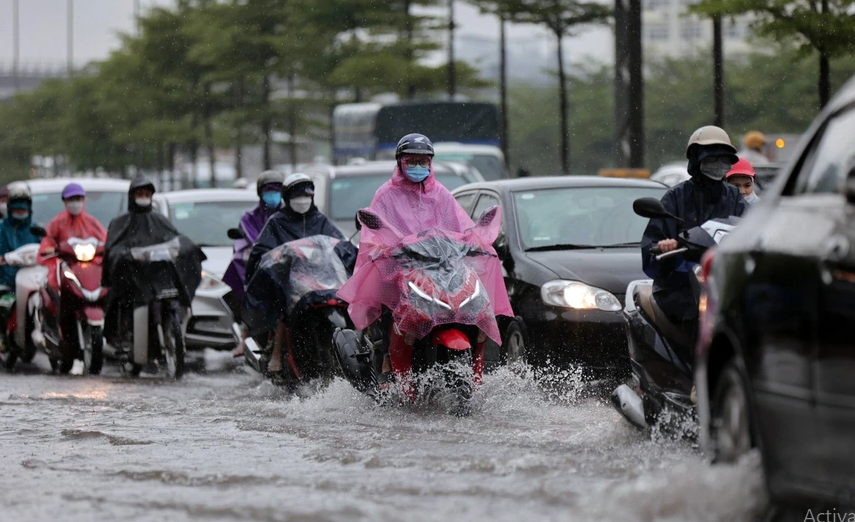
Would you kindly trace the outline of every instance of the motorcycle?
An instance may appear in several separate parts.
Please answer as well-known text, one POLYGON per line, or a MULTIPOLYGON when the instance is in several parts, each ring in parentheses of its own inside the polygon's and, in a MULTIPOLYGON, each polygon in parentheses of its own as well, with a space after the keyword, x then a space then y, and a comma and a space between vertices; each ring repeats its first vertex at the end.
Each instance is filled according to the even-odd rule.
POLYGON ((333 352, 332 341, 334 330, 353 327, 347 312, 347 304, 336 297, 336 293, 350 275, 349 268, 357 252, 350 242, 324 235, 315 235, 286 243, 265 254, 247 287, 242 314, 243 321, 248 327, 251 335, 246 339, 244 355, 248 365, 263 375, 268 375, 268 366, 273 349, 275 324, 280 320, 288 324, 284 341, 284 371, 270 375, 274 383, 293 388, 299 383, 319 378, 329 381, 337 372, 338 366, 333 352))
POLYGON ((483 246, 492 244, 500 228, 489 226, 497 214, 498 206, 481 216, 476 227, 462 234, 434 229, 400 239, 378 216, 365 208, 357 214, 362 225, 387 236, 385 243, 393 246, 372 252, 372 267, 365 269, 378 271, 367 277, 375 277, 397 289, 398 297, 377 322, 365 331, 337 330, 334 337, 337 357, 343 373, 355 388, 381 401, 382 390, 392 385, 380 381, 391 378, 410 401, 418 400, 417 381, 424 380, 426 386, 418 386, 429 400, 440 392, 450 392, 452 396, 451 414, 467 416, 474 387, 481 382, 487 328, 496 328, 492 305, 475 268, 478 262, 490 256, 483 246), (437 368, 443 379, 432 379, 428 372, 437 368), (387 354, 392 371, 384 374, 383 367, 387 354))
POLYGON ((44 328, 45 350, 53 368, 64 374, 69 372, 75 360, 83 360, 85 374, 98 375, 102 368, 104 355, 103 351, 104 303, 108 291, 101 284, 104 244, 93 237, 85 238, 71 238, 59 244, 56 255, 60 261, 56 266, 59 293, 55 292, 46 285, 41 290, 41 313, 44 328))
MULTIPOLYGON (((18 360, 30 362, 44 342, 37 312, 40 306, 39 288, 46 282, 47 269, 36 261, 40 245, 31 242, 3 255, 4 262, 11 266, 21 267, 15 275, 15 288, 0 285, 0 344, 0 361, 9 371, 13 370, 18 360)), ((34 233, 41 229, 34 227, 34 233)))
POLYGON ((189 308, 183 304, 180 296, 177 270, 175 264, 181 250, 180 238, 176 237, 169 241, 149 246, 130 248, 130 258, 136 277, 147 281, 154 289, 148 302, 135 306, 128 302, 121 303, 117 308, 116 322, 119 327, 115 333, 116 339, 108 339, 116 349, 116 353, 123 365, 132 376, 138 376, 143 368, 152 363, 164 363, 169 374, 176 379, 181 378, 184 372, 185 346, 184 334, 189 318, 189 308))
MULTIPOLYGON (((617 411, 636 427, 646 429, 664 419, 663 412, 667 411, 676 414, 667 418, 678 430, 683 419, 696 419, 693 392, 693 354, 695 343, 693 336, 669 321, 653 297, 653 280, 633 280, 627 287, 624 311, 632 375, 632 386, 621 384, 612 392, 611 401, 617 411)), ((660 261, 682 255, 691 265, 689 280, 696 307, 701 303, 703 291, 703 269, 700 261, 704 253, 715 246, 732 231, 739 221, 736 216, 725 219, 713 219, 689 230, 682 230, 678 235, 678 248, 664 254, 656 247, 651 248, 651 255, 660 261)), ((652 198, 640 198, 633 203, 633 211, 643 218, 672 218, 682 224, 682 220, 666 211, 659 200, 652 198)))

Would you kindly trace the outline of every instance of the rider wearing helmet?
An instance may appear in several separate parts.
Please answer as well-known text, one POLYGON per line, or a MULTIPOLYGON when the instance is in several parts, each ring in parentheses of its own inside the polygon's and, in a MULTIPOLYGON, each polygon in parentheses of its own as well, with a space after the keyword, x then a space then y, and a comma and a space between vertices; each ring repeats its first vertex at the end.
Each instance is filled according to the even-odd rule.
POLYGON ((2 256, 26 244, 38 243, 39 239, 30 230, 32 224, 32 197, 30 187, 25 182, 15 182, 8 185, 8 215, 0 224, 0 266, 0 285, 5 285, 14 288, 15 284, 15 276, 19 268, 6 265, 2 256))
POLYGON ((644 272, 654 279, 653 298, 671 322, 693 338, 698 317, 698 310, 690 289, 688 276, 691 266, 680 256, 660 261, 651 256, 650 249, 657 245, 664 253, 679 248, 676 239, 681 228, 687 230, 698 226, 711 219, 742 215, 748 208, 738 189, 724 181, 726 174, 737 161, 736 150, 725 131, 717 126, 705 126, 695 131, 690 137, 686 151, 690 179, 668 190, 661 201, 666 211, 684 220, 681 224, 670 218, 655 218, 650 220, 642 239, 642 258, 644 272))
MULTIPOLYGON (((243 215, 238 226, 245 238, 235 240, 233 258, 223 277, 223 281, 232 288, 235 305, 236 314, 239 314, 242 304, 246 271, 246 266, 253 245, 270 217, 282 207, 282 189, 284 176, 280 172, 273 170, 268 170, 261 173, 256 181, 256 189, 260 204, 243 215)), ((244 346, 242 340, 239 346, 234 352, 235 357, 243 354, 244 346)))
POLYGON ((747 159, 752 165, 759 165, 768 164, 769 161, 765 154, 766 140, 764 134, 755 130, 747 132, 743 140, 743 148, 738 152, 738 156, 747 159))
MULTIPOLYGON (((342 240, 346 239, 338 229, 315 205, 313 200, 315 185, 306 174, 296 173, 285 178, 281 191, 283 206, 270 217, 252 248, 247 264, 245 282, 249 283, 263 255, 273 250, 270 256, 281 255, 280 251, 274 249, 282 244, 295 240, 315 235, 326 235, 342 240)), ((274 373, 282 370, 282 347, 288 326, 280 320, 277 325, 273 351, 268 367, 269 372, 274 373)))
POLYGON ((726 176, 726 181, 737 188, 747 203, 751 205, 759 201, 759 197, 755 191, 755 172, 753 167, 747 159, 740 157, 739 161, 733 165, 731 169, 726 176))
POLYGON ((48 290, 54 292, 58 291, 59 287, 56 270, 58 258, 52 255, 60 243, 73 237, 83 239, 93 237, 102 243, 106 240, 107 232, 96 218, 85 212, 85 203, 86 193, 82 186, 76 183, 70 183, 63 190, 61 195, 65 208, 48 225, 46 230, 47 234, 42 240, 38 258, 39 262, 48 268, 48 290))
POLYGON ((7 215, 8 199, 9 192, 8 187, 4 185, 4 186, 0 187, 0 219, 4 219, 7 215))

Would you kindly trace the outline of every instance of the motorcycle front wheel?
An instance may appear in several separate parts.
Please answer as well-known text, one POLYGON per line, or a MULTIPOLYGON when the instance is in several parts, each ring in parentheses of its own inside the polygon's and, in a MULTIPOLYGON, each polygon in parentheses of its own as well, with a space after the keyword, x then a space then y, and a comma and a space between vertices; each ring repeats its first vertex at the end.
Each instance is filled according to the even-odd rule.
POLYGON ((84 346, 82 347, 84 367, 85 374, 92 375, 99 375, 103 365, 103 333, 101 327, 88 324, 82 325, 84 346))
POLYGON ((165 314, 163 323, 164 335, 164 354, 166 361, 167 370, 173 378, 178 379, 182 377, 184 372, 185 346, 182 326, 178 312, 165 314))

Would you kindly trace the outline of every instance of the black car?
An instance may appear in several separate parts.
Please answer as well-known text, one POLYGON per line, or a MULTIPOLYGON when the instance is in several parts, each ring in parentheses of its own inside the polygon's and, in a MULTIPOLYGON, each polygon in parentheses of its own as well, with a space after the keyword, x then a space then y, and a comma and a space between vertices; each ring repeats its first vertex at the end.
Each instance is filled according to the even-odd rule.
POLYGON ((812 505, 855 507, 855 291, 855 81, 854 77, 816 119, 795 155, 757 205, 753 206, 737 229, 706 260, 707 296, 701 307, 702 316, 695 374, 702 445, 719 461, 732 461, 752 447, 759 447, 771 500, 779 503, 806 502, 812 505))
POLYGON ((476 217, 493 205, 502 205, 503 229, 495 245, 503 264, 508 292, 516 317, 512 319, 500 317, 499 325, 503 335, 503 347, 488 349, 487 362, 524 360, 534 365, 580 363, 591 370, 628 371, 628 356, 622 306, 629 281, 646 278, 641 269, 640 241, 647 222, 633 213, 632 202, 639 197, 661 197, 667 189, 659 183, 642 180, 579 176, 511 179, 470 184, 453 191, 455 198, 470 215, 476 217))

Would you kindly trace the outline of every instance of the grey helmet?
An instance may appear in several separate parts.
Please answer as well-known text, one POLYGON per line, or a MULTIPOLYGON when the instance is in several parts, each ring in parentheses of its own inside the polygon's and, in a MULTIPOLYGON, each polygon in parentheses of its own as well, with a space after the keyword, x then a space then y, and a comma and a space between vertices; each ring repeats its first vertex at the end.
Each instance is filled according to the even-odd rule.
POLYGON ((264 186, 275 183, 282 185, 283 181, 283 174, 277 171, 273 170, 268 170, 261 173, 257 179, 256 183, 257 191, 257 195, 260 197, 264 186))

